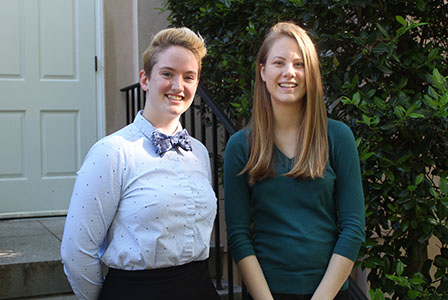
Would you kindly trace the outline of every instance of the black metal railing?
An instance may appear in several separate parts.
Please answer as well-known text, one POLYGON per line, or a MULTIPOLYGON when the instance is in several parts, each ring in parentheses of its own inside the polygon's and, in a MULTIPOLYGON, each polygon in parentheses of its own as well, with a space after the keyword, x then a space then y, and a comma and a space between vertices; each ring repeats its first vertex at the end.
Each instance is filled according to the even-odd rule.
MULTIPOLYGON (((223 188, 219 181, 221 163, 220 158, 224 150, 225 145, 231 135, 236 132, 236 128, 215 102, 209 95, 203 86, 199 84, 197 91, 200 97, 196 97, 193 103, 190 107, 181 117, 181 122, 184 128, 188 130, 191 135, 201 141, 208 149, 212 159, 211 162, 213 187, 217 197, 217 213, 214 226, 215 262, 216 286, 217 290, 224 290, 223 283, 223 266, 221 253, 222 245, 228 245, 225 237, 221 242, 221 232, 222 228, 220 212, 221 202, 223 202, 223 188)), ((143 109, 145 102, 145 92, 140 89, 139 83, 131 85, 119 90, 125 93, 126 101, 126 123, 130 124, 139 110, 143 109)), ((226 258, 227 262, 227 277, 228 300, 234 300, 233 260, 228 250, 226 258)), ((349 277, 349 284, 352 300, 369 300, 351 277, 349 277)), ((248 299, 247 291, 243 283, 242 288, 242 300, 248 299)))

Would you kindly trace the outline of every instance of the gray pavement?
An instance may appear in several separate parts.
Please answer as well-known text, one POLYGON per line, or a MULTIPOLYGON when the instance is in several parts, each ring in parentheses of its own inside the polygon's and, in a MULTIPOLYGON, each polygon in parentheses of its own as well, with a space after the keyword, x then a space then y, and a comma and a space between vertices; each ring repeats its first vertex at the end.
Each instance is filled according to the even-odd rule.
POLYGON ((63 272, 60 253, 60 247, 65 219, 65 217, 49 217, 47 218, 0 220, 0 299, 34 299, 71 300, 76 298, 71 293, 71 289, 63 272))

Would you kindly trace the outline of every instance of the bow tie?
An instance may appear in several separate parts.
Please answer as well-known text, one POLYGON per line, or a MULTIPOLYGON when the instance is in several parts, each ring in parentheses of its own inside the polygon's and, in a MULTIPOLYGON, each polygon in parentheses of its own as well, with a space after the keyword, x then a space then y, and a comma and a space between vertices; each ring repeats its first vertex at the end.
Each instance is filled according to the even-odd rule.
POLYGON ((173 148, 179 146, 185 150, 190 151, 192 150, 190 137, 186 129, 182 129, 184 130, 179 131, 173 135, 169 136, 157 130, 153 131, 152 136, 152 140, 157 149, 156 152, 161 158, 168 151, 173 148))

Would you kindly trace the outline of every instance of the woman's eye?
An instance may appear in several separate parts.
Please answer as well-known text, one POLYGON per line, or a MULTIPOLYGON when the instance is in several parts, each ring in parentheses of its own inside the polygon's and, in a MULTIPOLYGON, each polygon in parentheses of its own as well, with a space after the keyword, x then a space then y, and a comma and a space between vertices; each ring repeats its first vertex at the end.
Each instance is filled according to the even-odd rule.
POLYGON ((162 74, 161 72, 162 76, 167 77, 171 77, 171 73, 167 72, 162 72, 162 74))
POLYGON ((194 76, 187 76, 186 75, 185 80, 189 81, 193 81, 195 79, 194 76))

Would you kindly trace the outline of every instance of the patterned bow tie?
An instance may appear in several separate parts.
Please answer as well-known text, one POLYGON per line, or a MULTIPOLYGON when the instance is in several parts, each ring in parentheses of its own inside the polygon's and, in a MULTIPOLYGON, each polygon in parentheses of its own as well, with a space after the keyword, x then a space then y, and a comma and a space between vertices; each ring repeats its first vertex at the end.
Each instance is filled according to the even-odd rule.
POLYGON ((186 129, 182 129, 184 130, 179 131, 173 135, 169 136, 157 130, 153 131, 152 136, 152 140, 157 149, 156 153, 163 157, 164 154, 171 149, 177 146, 179 146, 185 150, 190 151, 192 150, 190 137, 186 129))

